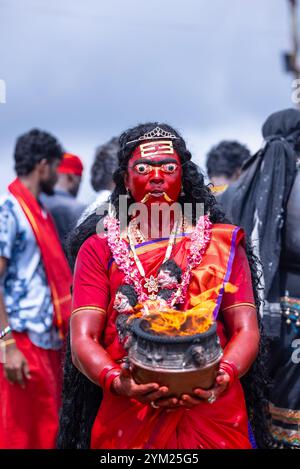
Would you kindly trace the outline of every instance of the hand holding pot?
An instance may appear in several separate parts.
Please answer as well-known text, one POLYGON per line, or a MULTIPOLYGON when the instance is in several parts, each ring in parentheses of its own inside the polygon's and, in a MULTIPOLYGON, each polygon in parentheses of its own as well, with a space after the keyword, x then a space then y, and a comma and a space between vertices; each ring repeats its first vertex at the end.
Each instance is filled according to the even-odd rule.
POLYGON ((213 402, 217 400, 220 395, 228 388, 230 382, 230 378, 229 374, 222 370, 221 369, 218 373, 213 387, 208 390, 206 390, 199 388, 194 389, 193 394, 183 394, 179 401, 179 405, 189 408, 191 408, 197 405, 204 400, 212 404, 213 402))
POLYGON ((168 393, 168 387, 164 386, 161 386, 157 383, 137 384, 132 377, 130 370, 124 366, 121 368, 121 372, 119 376, 115 378, 112 384, 112 390, 117 394, 133 398, 142 403, 151 403, 164 396, 168 393))

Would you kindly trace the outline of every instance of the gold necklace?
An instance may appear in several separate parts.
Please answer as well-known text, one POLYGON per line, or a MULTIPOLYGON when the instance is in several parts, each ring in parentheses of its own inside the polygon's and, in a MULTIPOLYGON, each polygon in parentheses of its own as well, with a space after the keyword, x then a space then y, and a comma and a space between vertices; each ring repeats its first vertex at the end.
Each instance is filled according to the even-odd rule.
MULTIPOLYGON (((128 237, 133 257, 138 270, 141 276, 144 280, 144 288, 148 291, 149 299, 154 300, 157 298, 157 293, 159 289, 158 284, 157 278, 152 275, 148 278, 146 276, 145 271, 141 262, 136 252, 134 242, 132 238, 131 232, 131 228, 129 225, 128 230, 128 237)), ((169 239, 165 255, 162 264, 164 264, 170 258, 175 239, 177 232, 178 223, 175 223, 169 239)))

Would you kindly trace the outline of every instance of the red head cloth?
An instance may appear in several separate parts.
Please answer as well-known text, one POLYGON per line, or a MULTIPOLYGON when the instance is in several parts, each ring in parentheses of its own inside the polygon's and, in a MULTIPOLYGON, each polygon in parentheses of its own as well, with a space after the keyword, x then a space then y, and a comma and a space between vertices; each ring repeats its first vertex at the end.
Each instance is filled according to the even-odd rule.
POLYGON ((71 174, 82 176, 83 170, 83 165, 79 157, 75 155, 67 153, 64 153, 63 158, 57 170, 58 173, 71 174))

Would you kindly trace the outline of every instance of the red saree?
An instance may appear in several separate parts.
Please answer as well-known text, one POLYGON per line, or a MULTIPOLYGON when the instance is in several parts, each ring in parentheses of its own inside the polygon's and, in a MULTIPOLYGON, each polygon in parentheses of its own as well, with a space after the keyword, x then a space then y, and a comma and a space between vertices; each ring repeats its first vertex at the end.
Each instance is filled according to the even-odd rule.
MULTIPOLYGON (((230 389, 225 392, 212 405, 204 401, 190 410, 181 408, 169 411, 164 409, 155 409, 126 397, 105 393, 92 429, 91 448, 120 449, 142 448, 161 449, 184 449, 251 448, 248 432, 248 421, 243 392, 240 382, 236 382, 230 389)), ((228 341, 225 325, 222 319, 222 310, 236 304, 254 304, 249 267, 243 246, 244 236, 242 229, 229 225, 214 225, 211 241, 200 265, 193 270, 193 276, 188 292, 185 308, 190 307, 192 297, 197 296, 201 293, 229 281, 239 288, 235 293, 225 293, 223 288, 214 298, 216 306, 214 314, 218 324, 218 332, 223 349, 228 341)), ((101 343, 115 361, 119 361, 124 357, 125 353, 118 340, 115 323, 117 313, 112 309, 116 290, 123 282, 123 273, 119 271, 113 260, 105 238, 95 235, 88 239, 83 245, 79 253, 75 270, 73 310, 90 307, 107 311, 106 324, 101 343)), ((142 262, 147 276, 155 275, 164 258, 167 240, 154 240, 137 246, 137 252, 142 262)), ((172 256, 181 268, 185 268, 190 237, 183 235, 177 237, 172 256)))

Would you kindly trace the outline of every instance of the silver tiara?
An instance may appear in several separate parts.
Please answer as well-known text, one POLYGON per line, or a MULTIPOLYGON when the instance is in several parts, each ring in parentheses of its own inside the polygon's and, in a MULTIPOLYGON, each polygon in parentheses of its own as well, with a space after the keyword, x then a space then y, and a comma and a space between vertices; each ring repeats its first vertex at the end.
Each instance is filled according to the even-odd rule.
POLYGON ((141 141, 158 139, 163 138, 174 139, 178 139, 180 138, 171 133, 164 130, 158 126, 157 127, 153 129, 153 130, 146 133, 142 136, 135 140, 130 141, 126 143, 126 145, 137 142, 141 141))

